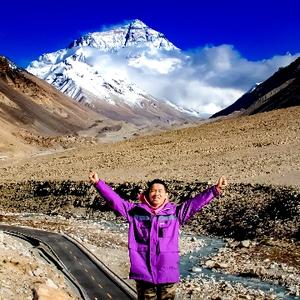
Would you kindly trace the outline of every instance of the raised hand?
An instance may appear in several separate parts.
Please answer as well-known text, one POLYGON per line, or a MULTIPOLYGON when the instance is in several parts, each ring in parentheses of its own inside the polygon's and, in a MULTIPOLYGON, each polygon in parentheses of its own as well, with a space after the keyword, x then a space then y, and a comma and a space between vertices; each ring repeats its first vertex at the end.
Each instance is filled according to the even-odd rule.
POLYGON ((225 188, 228 184, 227 180, 225 176, 221 176, 218 181, 216 185, 219 190, 221 190, 225 188))
POLYGON ((89 179, 92 184, 97 184, 99 180, 98 174, 96 172, 92 171, 91 171, 89 175, 89 179))

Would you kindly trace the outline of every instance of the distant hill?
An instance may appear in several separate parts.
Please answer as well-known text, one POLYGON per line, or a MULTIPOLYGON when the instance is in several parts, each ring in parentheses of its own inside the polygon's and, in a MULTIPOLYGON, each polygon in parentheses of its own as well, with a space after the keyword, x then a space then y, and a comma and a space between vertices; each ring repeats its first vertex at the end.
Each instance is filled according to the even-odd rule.
POLYGON ((26 152, 33 150, 34 148, 51 146, 55 138, 58 145, 61 141, 59 136, 73 136, 78 137, 80 131, 87 131, 101 122, 102 127, 110 124, 104 122, 99 114, 95 113, 87 107, 75 102, 69 97, 65 95, 46 82, 19 68, 13 62, 0 55, 0 157, 4 153, 12 154, 26 152))
POLYGON ((58 91, 48 83, 32 75, 26 71, 17 67, 5 57, 0 57, 0 119, 4 121, 33 130, 37 133, 44 134, 64 134, 73 133, 79 130, 86 128, 91 121, 96 117, 90 110, 83 106, 73 102, 70 98, 58 91))
POLYGON ((251 115, 256 113, 270 111, 275 109, 284 108, 292 106, 300 105, 300 57, 286 67, 280 69, 269 78, 263 82, 257 85, 257 87, 246 93, 231 105, 211 116, 210 118, 213 118, 221 116, 226 116, 233 113, 241 115, 251 115))

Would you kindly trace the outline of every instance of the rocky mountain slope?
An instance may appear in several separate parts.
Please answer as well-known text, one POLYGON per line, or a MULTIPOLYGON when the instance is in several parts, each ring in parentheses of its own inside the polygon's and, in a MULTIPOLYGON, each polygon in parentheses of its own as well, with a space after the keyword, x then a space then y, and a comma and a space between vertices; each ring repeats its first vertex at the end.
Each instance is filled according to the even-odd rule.
POLYGON ((244 95, 231 105, 215 114, 211 118, 228 115, 234 113, 241 115, 249 115, 261 112, 269 111, 275 109, 284 108, 292 106, 300 105, 300 57, 288 66, 280 69, 269 78, 244 95))
POLYGON ((153 135, 149 135, 115 143, 82 147, 59 153, 21 160, 3 160, 0 167, 0 180, 5 181, 33 179, 38 180, 61 180, 65 179, 80 180, 87 180, 87 175, 90 169, 98 171, 101 177, 107 180, 117 182, 147 180, 158 178, 190 181, 197 180, 205 181, 210 180, 215 181, 221 174, 228 175, 230 182, 238 182, 290 184, 300 184, 300 159, 299 155, 300 147, 300 107, 296 107, 236 118, 230 118, 182 129, 172 130, 153 135))
POLYGON ((49 84, 24 70, 19 68, 6 58, 1 56, 0 61, 0 156, 19 155, 31 152, 35 152, 40 148, 48 148, 55 145, 72 144, 72 140, 86 142, 85 136, 91 136, 90 141, 94 140, 94 137, 100 137, 111 131, 122 131, 123 122, 114 122, 82 105, 75 102, 49 84))
POLYGON ((69 285, 68 281, 64 277, 62 273, 59 273, 55 266, 48 264, 46 260, 43 259, 36 249, 30 244, 20 239, 15 238, 0 231, 0 268, 1 266, 0 279, 1 286, 0 291, 0 299, 10 300, 21 299, 49 299, 49 293, 52 298, 63 300, 79 300, 79 298, 69 285))

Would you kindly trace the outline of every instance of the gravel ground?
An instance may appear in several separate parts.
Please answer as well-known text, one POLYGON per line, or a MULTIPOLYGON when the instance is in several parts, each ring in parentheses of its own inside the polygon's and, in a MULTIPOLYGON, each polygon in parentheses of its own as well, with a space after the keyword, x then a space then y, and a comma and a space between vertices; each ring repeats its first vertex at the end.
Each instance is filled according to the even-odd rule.
POLYGON ((289 243, 271 239, 261 243, 254 242, 249 240, 245 240, 241 242, 229 239, 226 247, 220 249, 217 254, 202 262, 202 266, 216 269, 219 271, 229 274, 236 274, 240 276, 259 278, 270 283, 279 284, 287 288, 290 294, 297 296, 300 296, 300 254, 299 247, 293 243, 289 243))

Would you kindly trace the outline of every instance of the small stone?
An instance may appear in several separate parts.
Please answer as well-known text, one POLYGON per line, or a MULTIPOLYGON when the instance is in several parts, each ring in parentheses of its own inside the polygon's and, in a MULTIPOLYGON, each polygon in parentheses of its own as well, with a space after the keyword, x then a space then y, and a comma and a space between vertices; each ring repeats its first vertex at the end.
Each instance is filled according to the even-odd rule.
POLYGON ((202 268, 200 267, 192 267, 192 272, 198 273, 202 272, 202 268))
POLYGON ((46 282, 46 285, 51 288, 58 289, 58 287, 52 280, 48 278, 46 282))
POLYGON ((209 260, 205 262, 205 266, 209 268, 213 268, 215 266, 215 262, 211 260, 209 260))
POLYGON ((251 243, 250 240, 243 240, 241 243, 243 247, 248 248, 249 248, 251 243))
POLYGON ((44 273, 42 269, 40 268, 37 269, 33 271, 33 275, 38 277, 42 275, 44 273))
POLYGON ((238 241, 229 241, 228 243, 231 248, 235 248, 239 246, 240 246, 240 242, 238 241))
POLYGON ((41 285, 36 286, 33 291, 34 293, 34 300, 49 300, 53 299, 60 300, 71 300, 71 297, 63 291, 57 290, 56 288, 52 288, 46 285, 41 284, 41 285))
POLYGON ((215 263, 215 267, 217 268, 221 268, 224 269, 228 268, 228 264, 226 263, 215 263))

